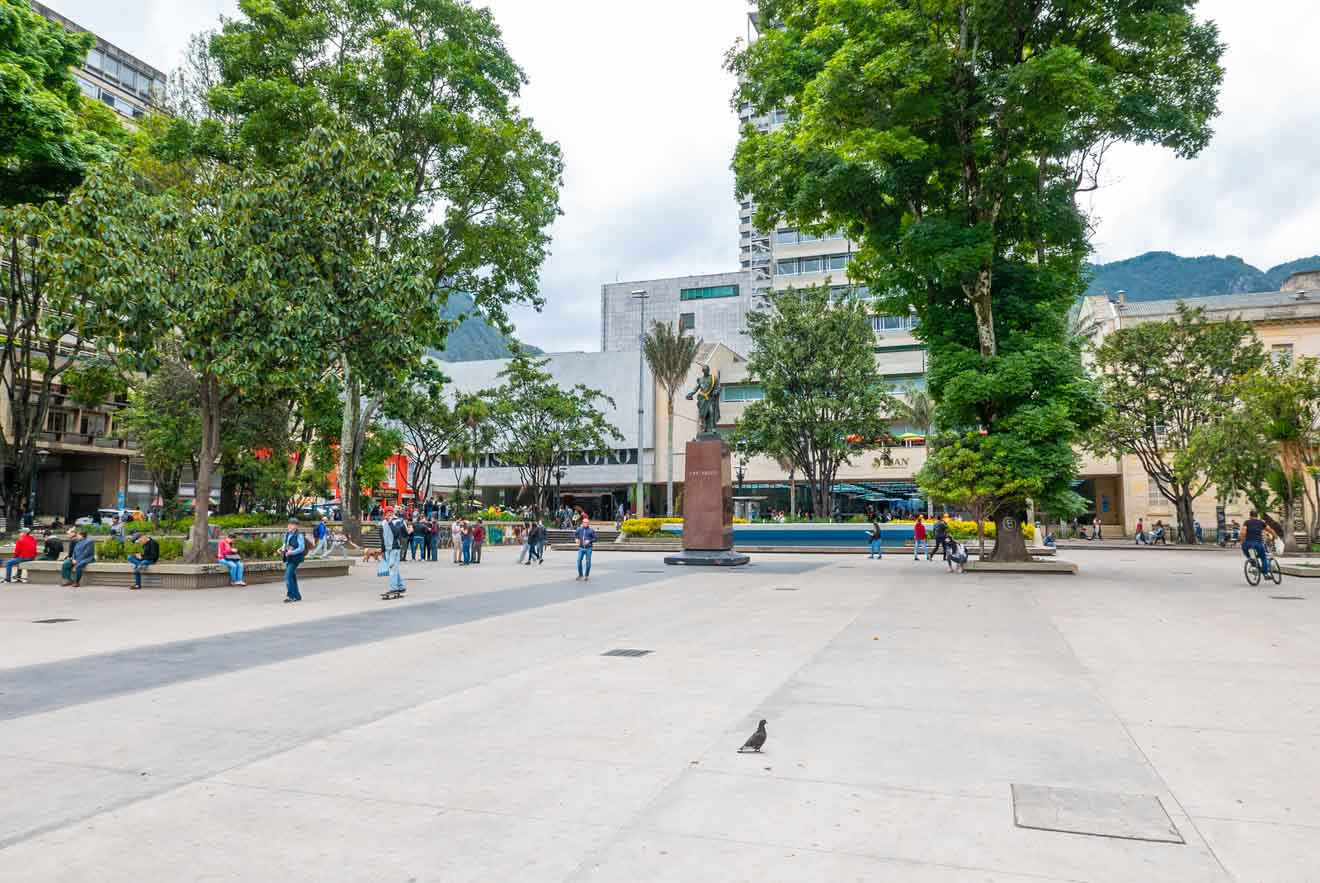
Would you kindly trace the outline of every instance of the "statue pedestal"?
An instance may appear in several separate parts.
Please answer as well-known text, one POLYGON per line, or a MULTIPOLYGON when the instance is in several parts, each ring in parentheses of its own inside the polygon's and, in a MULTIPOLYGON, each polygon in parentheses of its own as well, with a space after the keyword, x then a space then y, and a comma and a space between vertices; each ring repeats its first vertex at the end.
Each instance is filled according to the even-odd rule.
POLYGON ((749 563, 749 557, 733 551, 733 493, 729 446, 719 435, 703 434, 685 445, 685 477, 683 507, 683 553, 664 558, 667 565, 736 566, 749 563))

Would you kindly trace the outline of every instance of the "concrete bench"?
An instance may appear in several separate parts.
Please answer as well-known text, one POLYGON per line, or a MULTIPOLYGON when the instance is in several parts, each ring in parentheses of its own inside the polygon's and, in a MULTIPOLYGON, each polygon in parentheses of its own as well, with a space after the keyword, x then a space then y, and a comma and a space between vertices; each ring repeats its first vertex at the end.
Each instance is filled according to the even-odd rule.
MULTIPOLYGON (((229 571, 219 563, 197 565, 174 562, 162 562, 147 568, 142 574, 143 588, 196 589, 229 586, 229 571)), ((132 586, 134 570, 130 564, 117 562, 94 562, 83 570, 81 586, 132 586)), ((353 563, 352 559, 305 560, 298 570, 298 579, 347 576, 353 563)), ((55 562, 38 560, 22 565, 29 583, 39 585, 60 585, 63 581, 61 574, 62 561, 55 562)), ((244 578, 249 584, 283 582, 284 563, 277 561, 244 562, 244 578)))

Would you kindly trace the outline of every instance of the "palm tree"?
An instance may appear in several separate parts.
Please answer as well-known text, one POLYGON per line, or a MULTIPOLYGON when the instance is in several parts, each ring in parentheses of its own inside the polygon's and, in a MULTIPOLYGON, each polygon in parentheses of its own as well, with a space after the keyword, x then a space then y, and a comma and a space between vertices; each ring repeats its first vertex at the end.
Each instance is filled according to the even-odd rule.
MULTIPOLYGON (((643 351, 654 377, 664 387, 667 398, 667 461, 666 512, 669 517, 673 517, 673 456, 674 398, 680 386, 684 384, 695 359, 698 346, 696 339, 675 330, 670 325, 656 322, 643 340, 643 351)), ((638 439, 638 455, 640 459, 642 440, 638 439)))
MULTIPOLYGON (((897 415, 913 427, 921 431, 928 446, 933 431, 936 405, 933 399, 925 389, 909 384, 902 397, 897 398, 897 415)), ((927 517, 933 517, 933 501, 927 496, 927 517)))

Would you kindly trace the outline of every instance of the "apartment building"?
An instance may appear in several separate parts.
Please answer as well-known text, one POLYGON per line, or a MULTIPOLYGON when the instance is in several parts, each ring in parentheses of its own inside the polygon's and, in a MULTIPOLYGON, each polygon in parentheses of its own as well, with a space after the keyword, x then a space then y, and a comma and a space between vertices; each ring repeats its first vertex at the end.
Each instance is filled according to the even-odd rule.
MULTIPOLYGON (((93 100, 99 100, 117 112, 131 126, 133 121, 160 107, 167 79, 166 74, 143 60, 93 34, 97 44, 89 51, 85 64, 74 73, 84 95, 93 100)), ((41 15, 73 32, 88 33, 87 29, 40 2, 32 1, 32 8, 41 15)))

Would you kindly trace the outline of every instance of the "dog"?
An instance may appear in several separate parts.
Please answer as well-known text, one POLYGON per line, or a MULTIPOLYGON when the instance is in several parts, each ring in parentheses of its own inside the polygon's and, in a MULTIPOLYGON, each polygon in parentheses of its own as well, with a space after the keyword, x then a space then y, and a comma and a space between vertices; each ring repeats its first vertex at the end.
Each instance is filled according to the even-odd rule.
POLYGON ((383 561, 383 553, 382 549, 365 548, 362 553, 361 560, 362 562, 383 561))

